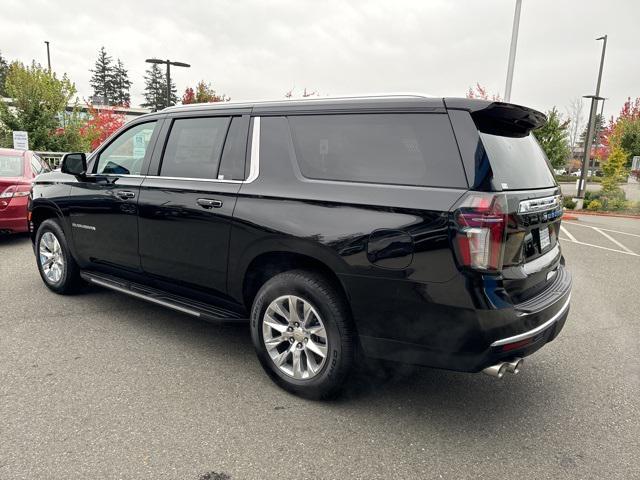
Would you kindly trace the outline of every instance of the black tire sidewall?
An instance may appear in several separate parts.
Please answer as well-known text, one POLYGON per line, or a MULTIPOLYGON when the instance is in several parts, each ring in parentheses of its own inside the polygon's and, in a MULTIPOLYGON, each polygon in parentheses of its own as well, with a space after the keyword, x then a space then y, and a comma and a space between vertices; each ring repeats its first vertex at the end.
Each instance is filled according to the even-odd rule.
POLYGON ((43 281, 48 288, 57 293, 66 293, 72 290, 76 285, 77 268, 67 243, 65 235, 57 221, 50 219, 43 222, 39 227, 36 235, 35 244, 35 250, 37 265, 40 274, 43 281), (40 241, 45 232, 51 232, 57 239, 61 248, 65 263, 63 274, 59 282, 54 283, 49 280, 44 273, 40 260, 40 241))
POLYGON ((322 398, 332 395, 337 387, 341 384, 350 363, 348 356, 349 345, 344 343, 352 341, 347 332, 341 331, 339 324, 346 321, 341 298, 328 284, 312 274, 295 271, 281 274, 268 281, 260 290, 255 299, 251 313, 251 335, 259 359, 263 367, 275 382, 291 392, 310 398, 322 398), (326 360, 321 372, 310 379, 302 380, 292 378, 280 370, 273 362, 267 351, 263 341, 262 326, 264 314, 270 303, 277 298, 284 295, 294 295, 304 299, 312 305, 320 315, 327 332, 328 351, 326 360))

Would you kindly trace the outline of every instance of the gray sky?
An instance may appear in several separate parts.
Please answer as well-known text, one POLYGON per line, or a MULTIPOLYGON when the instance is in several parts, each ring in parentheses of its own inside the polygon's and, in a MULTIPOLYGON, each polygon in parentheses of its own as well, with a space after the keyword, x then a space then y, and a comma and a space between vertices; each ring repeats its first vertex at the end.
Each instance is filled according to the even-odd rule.
MULTIPOLYGON (((2 0, 0 20, 0 50, 5 58, 46 63, 45 39, 51 41, 52 65, 56 73, 66 72, 76 84, 81 98, 91 95, 88 80, 100 46, 105 46, 110 56, 121 58, 131 74, 133 104, 141 103, 145 58, 158 57, 191 63, 192 68, 172 70, 180 94, 201 79, 211 82, 219 93, 225 93, 234 99, 281 98, 291 87, 298 96, 305 87, 325 95, 413 91, 445 96, 464 96, 469 86, 479 82, 491 92, 503 94, 515 0, 421 0, 313 1, 297 0, 173 1, 56 1, 2 0)), ((640 0, 524 0, 511 101, 545 110, 556 104, 563 113, 571 98, 594 93, 601 45, 593 39, 607 32, 609 40, 601 95, 610 98, 605 108, 606 115, 617 113, 627 96, 640 96, 639 26, 640 0)))

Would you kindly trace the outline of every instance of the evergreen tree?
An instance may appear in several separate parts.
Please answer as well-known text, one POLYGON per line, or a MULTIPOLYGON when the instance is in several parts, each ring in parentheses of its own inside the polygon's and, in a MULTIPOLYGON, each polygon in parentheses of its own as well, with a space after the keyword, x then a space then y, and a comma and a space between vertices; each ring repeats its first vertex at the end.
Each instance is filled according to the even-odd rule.
POLYGON ((99 52, 94 69, 90 70, 93 74, 90 80, 90 85, 94 91, 94 96, 100 97, 105 105, 114 105, 116 93, 115 84, 115 72, 111 57, 107 55, 105 48, 103 46, 99 52))
MULTIPOLYGON (((597 141, 605 128, 605 122, 603 116, 599 114, 597 114, 595 119, 593 135, 592 136, 592 146, 597 146, 597 141)), ((580 136, 580 139, 583 144, 584 145, 587 134, 588 125, 586 125, 583 131, 580 136)))
POLYGON ((165 107, 166 99, 166 82, 162 73, 157 64, 152 64, 144 76, 145 84, 144 97, 146 101, 140 105, 143 107, 150 108, 154 111, 160 110, 165 107))
POLYGON ((161 70, 157 64, 152 64, 146 73, 145 78, 145 93, 144 91, 145 102, 140 106, 150 108, 154 111, 160 110, 168 106, 175 105, 178 100, 175 83, 171 80, 171 92, 169 104, 167 104, 167 92, 166 75, 161 70))
POLYGON ((568 121, 563 122, 556 108, 554 106, 547 114, 547 122, 541 127, 535 130, 534 134, 554 168, 563 167, 571 154, 568 141, 568 121))
POLYGON ((115 105, 124 106, 130 106, 130 88, 132 84, 128 77, 128 72, 124 67, 122 61, 118 58, 114 67, 114 88, 115 92, 113 101, 115 105))
POLYGON ((6 91, 5 84, 6 78, 9 68, 7 61, 3 57, 0 51, 0 97, 6 97, 6 91))

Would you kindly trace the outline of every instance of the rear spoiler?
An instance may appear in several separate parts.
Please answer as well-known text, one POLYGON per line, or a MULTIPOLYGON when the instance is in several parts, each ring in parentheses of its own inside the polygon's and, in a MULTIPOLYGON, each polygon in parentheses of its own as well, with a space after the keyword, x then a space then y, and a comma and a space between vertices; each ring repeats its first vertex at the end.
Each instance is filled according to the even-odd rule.
POLYGON ((448 109, 466 110, 470 113, 479 131, 490 134, 514 137, 523 137, 546 123, 547 119, 544 114, 536 110, 526 107, 509 103, 472 99, 444 98, 445 104, 448 109))

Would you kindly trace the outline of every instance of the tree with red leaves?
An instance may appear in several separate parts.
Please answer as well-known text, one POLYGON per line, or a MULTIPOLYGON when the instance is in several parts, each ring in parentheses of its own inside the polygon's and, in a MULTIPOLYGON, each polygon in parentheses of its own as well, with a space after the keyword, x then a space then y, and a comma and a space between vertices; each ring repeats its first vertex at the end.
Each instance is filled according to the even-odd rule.
POLYGON ((499 101, 503 101, 499 94, 495 94, 489 95, 488 90, 479 83, 476 83, 475 88, 469 87, 468 91, 465 98, 476 99, 488 100, 499 101))
POLYGON ((205 83, 204 81, 201 81, 196 85, 195 90, 191 87, 186 88, 182 98, 182 104, 204 103, 223 102, 231 100, 225 94, 219 95, 216 92, 209 83, 205 83))
POLYGON ((92 151, 94 150, 125 123, 125 114, 118 112, 115 108, 107 107, 100 107, 99 109, 90 104, 87 104, 89 116, 87 122, 80 128, 80 133, 87 141, 92 151))

